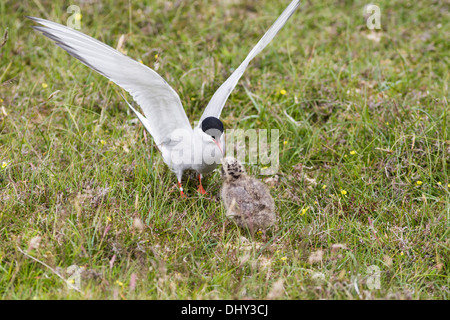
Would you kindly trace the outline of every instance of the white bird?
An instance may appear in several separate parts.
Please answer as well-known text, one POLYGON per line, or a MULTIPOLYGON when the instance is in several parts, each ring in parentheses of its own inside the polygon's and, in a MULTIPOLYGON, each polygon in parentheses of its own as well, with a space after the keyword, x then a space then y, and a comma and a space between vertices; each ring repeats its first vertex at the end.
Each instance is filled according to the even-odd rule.
POLYGON ((127 103, 146 129, 151 135, 162 154, 164 161, 176 175, 182 196, 184 196, 181 180, 183 172, 188 169, 194 169, 199 175, 199 192, 205 193, 201 181, 202 175, 214 170, 223 156, 223 125, 219 118, 226 101, 252 59, 266 47, 288 20, 300 4, 300 0, 293 0, 251 51, 243 62, 219 88, 214 94, 203 113, 198 125, 192 129, 177 93, 158 73, 143 64, 132 59, 109 46, 93 38, 73 29, 51 21, 34 17, 26 17, 44 26, 32 26, 84 64, 112 81, 129 93, 144 112, 144 116, 127 103))

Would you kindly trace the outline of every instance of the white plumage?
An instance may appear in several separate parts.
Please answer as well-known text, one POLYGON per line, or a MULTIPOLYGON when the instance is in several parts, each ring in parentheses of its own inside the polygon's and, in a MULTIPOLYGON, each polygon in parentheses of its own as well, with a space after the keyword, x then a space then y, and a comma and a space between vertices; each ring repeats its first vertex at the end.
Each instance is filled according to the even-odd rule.
MULTIPOLYGON (((48 20, 32 17, 27 17, 43 26, 34 27, 84 64, 112 81, 129 93, 141 108, 144 115, 128 104, 146 129, 150 133, 163 156, 165 162, 177 176, 181 191, 181 180, 183 172, 188 169, 192 169, 198 172, 201 180, 201 174, 211 172, 219 164, 223 154, 223 126, 219 119, 222 110, 230 94, 252 59, 265 48, 287 21, 299 5, 300 0, 294 0, 290 4, 252 50, 241 64, 213 95, 202 116, 197 127, 192 128, 185 113, 180 98, 173 88, 157 73, 148 67, 134 60, 105 44, 76 30, 48 20)), ((204 192, 200 179, 199 191, 204 192)))

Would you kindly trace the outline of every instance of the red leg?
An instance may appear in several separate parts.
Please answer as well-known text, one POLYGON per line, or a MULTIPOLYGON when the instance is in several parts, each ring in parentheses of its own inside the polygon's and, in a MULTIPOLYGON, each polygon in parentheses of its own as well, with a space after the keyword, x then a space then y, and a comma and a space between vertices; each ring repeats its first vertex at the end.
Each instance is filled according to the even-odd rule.
POLYGON ((186 198, 186 196, 183 191, 183 186, 182 188, 181 182, 178 182, 178 184, 180 191, 180 195, 182 198, 186 198))
POLYGON ((198 192, 202 194, 206 194, 206 192, 202 185, 202 184, 201 180, 202 176, 203 175, 199 174, 199 186, 197 190, 198 192))

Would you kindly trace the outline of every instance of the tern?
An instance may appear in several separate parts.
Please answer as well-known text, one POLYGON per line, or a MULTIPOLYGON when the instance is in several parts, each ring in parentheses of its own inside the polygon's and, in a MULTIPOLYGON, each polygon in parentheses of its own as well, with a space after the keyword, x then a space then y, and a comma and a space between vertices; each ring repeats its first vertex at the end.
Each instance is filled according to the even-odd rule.
POLYGON ((221 191, 221 196, 227 211, 226 216, 234 220, 238 226, 250 228, 252 235, 257 228, 265 229, 275 224, 277 217, 274 201, 267 186, 257 179, 250 176, 245 172, 245 168, 237 159, 230 157, 222 158, 222 167, 221 171, 223 180, 223 185, 221 191))
POLYGON ((250 61, 267 46, 289 19, 300 4, 300 0, 293 0, 250 52, 242 63, 220 87, 214 94, 205 109, 197 125, 192 128, 186 115, 180 99, 175 90, 156 72, 138 61, 134 60, 109 46, 93 38, 73 29, 51 21, 35 17, 26 17, 43 26, 33 26, 33 28, 52 40, 60 47, 87 66, 110 80, 129 93, 140 107, 144 115, 140 113, 125 100, 130 108, 153 138, 163 157, 164 161, 176 175, 181 196, 185 196, 183 190, 181 181, 184 170, 192 169, 198 173, 199 185, 198 191, 204 195, 205 191, 201 183, 202 175, 213 171, 220 162, 223 156, 224 136, 224 127, 220 119, 221 112, 229 96, 246 69, 250 61))

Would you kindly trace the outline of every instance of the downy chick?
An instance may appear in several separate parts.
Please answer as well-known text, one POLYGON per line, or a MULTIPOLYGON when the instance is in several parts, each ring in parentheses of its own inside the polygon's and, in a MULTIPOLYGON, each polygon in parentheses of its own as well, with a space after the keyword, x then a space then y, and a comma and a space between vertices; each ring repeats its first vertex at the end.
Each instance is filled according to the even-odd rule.
POLYGON ((237 159, 230 157, 222 158, 222 176, 224 180, 221 192, 221 196, 227 211, 226 215, 234 220, 236 224, 242 227, 248 227, 253 235, 255 230, 259 228, 264 229, 272 225, 276 222, 276 215, 274 201, 266 185, 254 178, 247 175, 243 166, 237 159))

